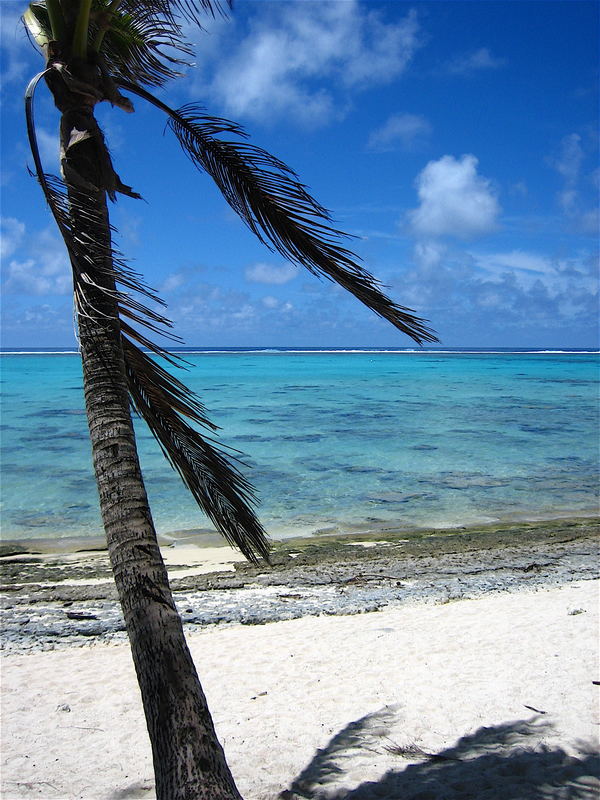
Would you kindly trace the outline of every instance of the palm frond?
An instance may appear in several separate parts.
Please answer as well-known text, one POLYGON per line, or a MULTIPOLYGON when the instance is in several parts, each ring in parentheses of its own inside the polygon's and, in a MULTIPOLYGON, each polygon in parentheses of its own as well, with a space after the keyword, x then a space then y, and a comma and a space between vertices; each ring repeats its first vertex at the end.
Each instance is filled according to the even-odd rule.
POLYGON ((162 301, 127 264, 112 245, 111 228, 107 228, 107 219, 98 208, 97 195, 68 187, 59 179, 44 172, 38 147, 33 114, 33 98, 36 85, 46 72, 31 80, 26 93, 26 114, 29 138, 37 177, 69 253, 73 276, 75 304, 78 314, 112 326, 116 320, 106 317, 91 298, 99 293, 110 294, 118 306, 120 328, 130 400, 134 408, 145 420, 167 459, 178 472, 200 506, 227 540, 254 562, 260 557, 268 558, 269 542, 253 508, 256 502, 251 484, 235 466, 236 456, 228 454, 209 437, 202 436, 186 419, 214 433, 218 428, 208 420, 204 406, 184 385, 140 348, 144 347, 174 366, 182 366, 183 360, 152 341, 143 333, 131 326, 126 320, 133 320, 148 330, 169 336, 170 321, 147 303, 165 305, 162 301), (136 299, 140 294, 146 302, 136 299))
MULTIPOLYGON (((61 179, 44 172, 36 136, 33 102, 35 90, 40 80, 48 75, 51 68, 35 76, 28 85, 25 96, 26 121, 30 147, 35 167, 35 173, 68 251, 73 271, 80 281, 90 283, 93 275, 101 275, 104 270, 110 271, 110 275, 126 290, 142 295, 153 304, 165 305, 155 292, 147 286, 139 274, 130 268, 119 252, 114 249, 110 240, 98 235, 94 235, 94 231, 103 230, 107 223, 89 192, 69 189, 61 179), (85 224, 75 232, 73 227, 74 215, 85 224)), ((118 292, 119 303, 132 314, 147 318, 148 327, 158 326, 171 327, 170 321, 160 313, 141 303, 130 293, 118 292)))
POLYGON ((155 15, 172 20, 180 16, 189 21, 202 27, 203 18, 207 15, 211 17, 226 16, 228 10, 233 6, 233 0, 124 0, 123 5, 129 10, 135 11, 142 9, 155 15))
MULTIPOLYGON (((180 23, 187 21, 200 26, 206 16, 224 16, 231 5, 230 0, 123 0, 115 10, 110 10, 110 0, 95 3, 89 20, 88 39, 92 51, 99 47, 100 66, 106 67, 111 76, 151 86, 162 86, 170 79, 181 76, 180 67, 189 66, 189 58, 194 51, 180 23)), ((22 17, 28 35, 40 48, 53 39, 46 0, 33 0, 22 17)), ((75 17, 72 6, 64 6, 64 14, 67 21, 66 38, 70 42, 75 17)), ((65 48, 65 42, 60 42, 61 47, 65 48)))
POLYGON ((217 134, 224 133, 240 135, 241 129, 227 120, 207 116, 202 107, 190 105, 174 110, 142 88, 126 81, 119 81, 121 87, 145 99, 168 114, 170 125, 185 152, 197 168, 206 172, 211 176, 227 201, 255 235, 269 248, 293 263, 306 268, 312 273, 338 283, 374 312, 419 343, 438 341, 436 335, 412 309, 397 304, 386 295, 378 281, 358 263, 358 259, 343 243, 348 236, 332 226, 330 213, 315 201, 293 170, 265 150, 247 143, 217 138, 217 134))
POLYGON ((41 48, 48 44, 53 38, 51 26, 48 11, 45 5, 37 2, 32 2, 23 14, 23 20, 28 37, 35 42, 37 46, 41 48))
MULTIPOLYGON (((255 504, 252 487, 226 454, 201 435, 184 418, 214 430, 215 426, 208 421, 203 407, 187 388, 132 342, 124 334, 122 338, 130 397, 134 408, 144 419, 159 444, 165 456, 177 471, 197 502, 228 542, 238 548, 249 560, 256 562, 260 556, 268 559, 269 545, 265 532, 251 507, 255 504)), ((128 326, 122 326, 123 334, 132 333, 128 326)))
MULTIPOLYGON (((167 80, 181 75, 177 68, 187 64, 185 59, 175 57, 175 52, 190 57, 194 51, 186 42, 181 29, 175 20, 162 16, 158 16, 141 4, 135 4, 135 9, 129 14, 125 9, 113 16, 110 27, 104 35, 101 51, 103 60, 109 69, 111 76, 155 86, 162 86, 167 80)), ((92 36, 96 30, 92 27, 92 36)))

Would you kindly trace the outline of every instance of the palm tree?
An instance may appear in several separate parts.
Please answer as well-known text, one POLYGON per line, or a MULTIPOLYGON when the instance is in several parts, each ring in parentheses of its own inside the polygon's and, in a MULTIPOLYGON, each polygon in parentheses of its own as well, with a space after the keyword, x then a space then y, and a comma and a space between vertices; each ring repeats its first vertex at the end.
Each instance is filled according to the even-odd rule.
POLYGON ((239 469, 235 456, 218 445, 202 404, 163 364, 178 365, 178 358, 151 340, 152 332, 167 333, 171 323, 155 308, 161 301, 127 265, 113 246, 107 199, 114 201, 117 193, 139 197, 115 172, 103 135, 93 114, 96 104, 105 100, 129 113, 134 107, 121 90, 147 101, 168 114, 169 126, 196 167, 210 175, 232 207, 262 242, 291 261, 340 284, 378 314, 419 343, 436 340, 424 321, 389 299, 344 244, 344 234, 332 227, 328 213, 313 199, 293 171, 269 153, 246 142, 243 130, 231 121, 207 116, 198 105, 172 109, 143 87, 160 87, 175 76, 191 49, 182 32, 182 21, 201 24, 201 15, 223 13, 219 0, 33 0, 24 15, 25 26, 45 57, 45 69, 30 82, 26 95, 27 126, 36 175, 65 243, 72 268, 86 407, 98 490, 111 563, 129 637, 152 746, 158 800, 220 800, 240 797, 220 746, 171 593, 158 544, 137 455, 131 410, 143 416, 166 456, 218 530, 250 559, 268 558, 268 539, 255 514, 253 489, 239 469), (43 77, 61 114, 60 129, 62 180, 45 173, 39 156, 33 114, 34 91, 43 77))

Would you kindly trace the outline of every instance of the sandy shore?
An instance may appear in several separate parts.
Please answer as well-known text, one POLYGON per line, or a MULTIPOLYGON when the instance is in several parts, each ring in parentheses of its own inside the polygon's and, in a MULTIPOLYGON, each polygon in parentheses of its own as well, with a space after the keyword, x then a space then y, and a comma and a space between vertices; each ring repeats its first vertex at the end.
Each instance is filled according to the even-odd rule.
MULTIPOLYGON (((440 603, 526 587, 539 588, 599 577, 598 521, 594 519, 575 519, 490 526, 460 531, 404 531, 384 530, 347 536, 323 536, 275 543, 271 565, 250 566, 228 547, 216 547, 214 540, 204 541, 202 547, 187 542, 163 548, 176 601, 187 628, 193 630, 213 624, 233 623, 256 624, 321 614, 355 614, 421 601, 440 603)), ((2 649, 12 652, 58 648, 96 641, 125 641, 124 626, 105 550, 99 551, 21 554, 0 558, 3 629, 2 649)))
MULTIPOLYGON (((190 644, 230 764, 246 800, 289 798, 533 798, 593 798, 598 796, 598 651, 598 581, 574 581, 565 586, 507 592, 441 604, 421 602, 354 616, 307 617, 259 626, 215 625, 190 635, 190 644)), ((91 646, 5 656, 2 670, 3 706, 2 778, 5 798, 81 798, 86 800, 153 797, 151 759, 131 659, 126 644, 96 644, 91 646)))
MULTIPOLYGON (((180 546, 164 548, 176 599, 222 743, 245 800, 374 800, 380 798, 453 800, 591 800, 600 796, 598 602, 599 598, 597 521, 588 519, 496 526, 466 531, 397 532, 389 530, 348 537, 327 536, 276 544, 272 567, 244 565, 228 548, 180 546)), ((131 659, 104 552, 21 554, 0 560, 3 575, 2 744, 2 798, 109 800, 154 797, 150 751, 131 659)))

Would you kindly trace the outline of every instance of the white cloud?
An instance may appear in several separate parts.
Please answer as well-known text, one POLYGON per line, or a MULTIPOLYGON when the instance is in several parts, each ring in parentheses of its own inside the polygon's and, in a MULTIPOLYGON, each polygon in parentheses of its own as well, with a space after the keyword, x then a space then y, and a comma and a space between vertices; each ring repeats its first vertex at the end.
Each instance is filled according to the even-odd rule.
POLYGON ((298 269, 290 264, 283 264, 279 266, 270 265, 265 263, 258 263, 244 270, 246 279, 252 282, 276 285, 281 285, 287 283, 295 278, 298 273, 298 269))
POLYGON ((511 194, 525 198, 528 196, 528 189, 527 184, 523 181, 518 181, 511 186, 510 189, 511 194))
POLYGON ((0 46, 3 51, 3 65, 1 77, 1 84, 5 89, 14 83, 23 83, 27 78, 30 63, 35 53, 27 37, 20 18, 27 5, 21 0, 1 0, 0 5, 0 46))
POLYGON ((264 296, 262 299, 262 303, 264 307, 270 310, 276 310, 282 313, 286 313, 294 309, 294 307, 292 303, 288 301, 283 302, 272 296, 264 296))
POLYGON ((60 163, 59 152, 60 148, 58 131, 53 133, 39 126, 36 126, 36 135, 42 161, 45 172, 59 173, 60 169, 60 163))
POLYGON ((384 152, 393 150, 399 145, 406 149, 410 149, 413 145, 429 136, 432 129, 431 125, 424 116, 407 113, 399 113, 391 116, 382 126, 371 133, 368 142, 368 148, 379 152, 384 152))
POLYGON ((575 132, 564 137, 561 141, 558 155, 548 161, 563 179, 563 186, 556 196, 558 204, 565 215, 579 232, 586 234, 597 235, 599 219, 599 211, 597 207, 589 208, 589 198, 585 197, 586 182, 581 178, 587 178, 592 186, 597 180, 597 168, 586 176, 582 175, 583 167, 587 154, 582 143, 582 137, 575 132))
POLYGON ((234 290, 227 290, 209 283, 195 281, 191 276, 186 278, 185 291, 180 285, 181 299, 177 302, 171 303, 169 307, 169 315, 175 323, 179 332, 210 331, 228 331, 245 329, 256 317, 256 311, 247 294, 234 290))
POLYGON ((45 327, 49 324, 54 324, 59 316, 59 312, 48 304, 43 304, 41 305, 31 307, 25 310, 23 317, 24 322, 31 324, 40 325, 45 327))
POLYGON ((2 258, 6 258, 13 254, 20 245, 23 239, 25 231, 25 224, 16 219, 11 217, 3 217, 0 221, 1 230, 0 243, 0 254, 2 258))
POLYGON ((242 306, 239 310, 232 312, 231 317, 237 322, 245 322, 249 321, 254 318, 256 313, 254 308, 251 304, 247 303, 242 306))
POLYGON ((35 259, 28 259, 24 261, 12 260, 5 271, 4 289, 5 293, 24 294, 39 296, 69 294, 72 286, 71 275, 57 265, 40 265, 35 259))
MULTIPOLYGON (((378 11, 371 10, 354 0, 320 0, 320 2, 268 3, 254 5, 247 35, 231 47, 227 47, 227 30, 223 28, 224 40, 216 58, 204 59, 201 64, 204 88, 233 115, 265 119, 287 115, 312 125, 321 124, 337 113, 344 102, 337 99, 331 91, 331 81, 348 92, 390 82, 404 71, 418 45, 416 13, 412 11, 400 22, 388 23, 378 11)), ((234 35, 235 28, 229 31, 229 37, 234 35)))
POLYGON ((578 204, 578 192, 573 188, 567 188, 557 193, 557 197, 559 204, 564 212, 568 216, 572 216, 576 213, 576 209, 578 204))
POLYGON ((519 250, 514 250, 506 253, 495 253, 477 257, 478 264, 486 270, 494 274, 504 272, 510 270, 534 274, 538 276, 554 271, 555 268, 549 258, 519 250))
MULTIPOLYGON (((51 295, 66 295, 72 292, 72 279, 70 265, 62 242, 51 230, 46 230, 27 239, 23 237, 25 226, 17 237, 13 239, 13 246, 11 254, 21 249, 27 252, 22 257, 13 259, 3 268, 3 291, 8 294, 26 294, 38 296, 51 295)), ((22 223, 17 223, 17 229, 22 223)))
POLYGON ((436 241, 427 241, 425 242, 417 242, 415 246, 415 256, 418 263, 423 267, 427 269, 431 269, 441 263, 442 259, 446 252, 447 248, 436 241))
POLYGON ((10 341, 15 345, 31 342, 32 331, 38 336, 38 343, 45 343, 51 345, 60 343, 65 344, 73 342, 73 320, 71 303, 60 301, 57 306, 46 303, 24 307, 18 302, 9 304, 5 303, 3 310, 3 327, 6 343, 10 341))
POLYGON ((561 142, 559 155, 552 162, 555 168, 565 179, 568 185, 573 185, 578 179, 584 157, 584 152, 581 143, 581 135, 574 133, 564 137, 561 142))
POLYGON ((438 160, 429 162, 417 178, 416 182, 419 198, 421 202, 420 206, 409 213, 409 219, 415 233, 420 236, 441 236, 448 235, 460 238, 468 238, 487 233, 495 229, 500 207, 489 181, 477 174, 478 159, 474 156, 469 154, 457 159, 447 154, 438 160))
POLYGON ((597 236, 600 226, 600 208, 595 208, 582 213, 579 222, 579 228, 582 233, 589 234, 597 236))
POLYGON ((473 265, 478 271, 480 279, 491 282, 503 283, 509 275, 514 286, 529 291, 536 285, 543 286, 549 296, 568 296, 574 278, 581 289, 585 288, 592 296, 597 290, 597 283, 587 264, 581 272, 582 259, 561 260, 536 253, 519 250, 505 252, 487 253, 469 253, 473 265))
POLYGON ((160 286, 159 288, 159 292, 164 293, 172 292, 179 288, 185 283, 186 279, 185 275, 181 272, 180 272, 170 274, 160 286))
POLYGON ((484 47, 472 52, 459 55, 445 64, 445 71, 451 74, 458 75, 464 75, 482 70, 499 68, 506 63, 504 59, 493 56, 488 48, 484 47))
POLYGON ((590 252, 576 253, 567 258, 557 259, 546 254, 517 250, 493 253, 469 252, 464 250, 419 242, 414 249, 415 269, 401 276, 402 301, 422 311, 449 344, 465 337, 478 336, 481 345, 494 345, 505 339, 511 329, 523 343, 523 336, 552 336, 555 343, 560 343, 562 335, 571 336, 576 329, 589 341, 597 327, 598 293, 597 270, 597 254, 590 252))

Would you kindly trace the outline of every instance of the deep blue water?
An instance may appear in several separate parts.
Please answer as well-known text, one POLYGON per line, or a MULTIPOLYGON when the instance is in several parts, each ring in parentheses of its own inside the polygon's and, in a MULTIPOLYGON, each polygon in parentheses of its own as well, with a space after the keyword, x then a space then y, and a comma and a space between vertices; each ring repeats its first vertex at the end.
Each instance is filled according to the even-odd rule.
MULTIPOLYGON (((378 349, 347 351, 278 348, 212 351, 189 347, 184 352, 191 369, 179 376, 197 392, 222 430, 221 440, 242 452, 261 500, 260 515, 268 531, 276 537, 340 526, 370 529, 383 525, 443 527, 489 521, 598 512, 599 429, 598 406, 599 354, 579 351, 471 351, 378 349)), ((2 521, 4 538, 98 535, 101 531, 82 396, 80 359, 76 353, 4 352, 0 359, 2 383, 2 521)), ((137 426, 142 465, 158 530, 163 533, 209 527, 141 421, 137 426)))

